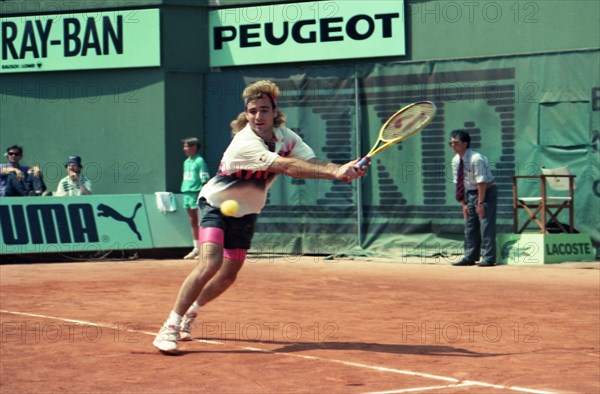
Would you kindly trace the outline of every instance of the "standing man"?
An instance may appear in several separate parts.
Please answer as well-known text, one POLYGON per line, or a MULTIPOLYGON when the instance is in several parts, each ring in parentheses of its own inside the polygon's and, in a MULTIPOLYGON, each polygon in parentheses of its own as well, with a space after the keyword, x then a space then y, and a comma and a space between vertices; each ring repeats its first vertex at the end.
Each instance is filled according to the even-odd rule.
POLYGON ((92 185, 90 180, 86 176, 81 173, 83 167, 81 158, 78 156, 70 156, 64 165, 66 169, 67 176, 61 179, 58 184, 57 189, 54 195, 57 196, 71 196, 92 195, 92 185))
POLYGON ((465 224, 465 232, 464 257, 459 261, 451 264, 455 266, 472 266, 483 257, 479 267, 487 267, 494 266, 496 261, 496 221, 497 189, 495 185, 494 177, 489 168, 488 161, 486 157, 470 149, 470 135, 462 130, 454 130, 450 136, 450 147, 456 154, 452 160, 453 179, 456 186, 456 200, 461 203, 465 224))
POLYGON ((190 137, 182 140, 184 153, 187 157, 183 164, 183 178, 181 186, 181 191, 183 194, 183 203, 188 215, 192 230, 193 242, 194 247, 192 251, 185 256, 184 259, 195 259, 199 254, 198 242, 199 236, 199 225, 198 206, 197 202, 199 193, 203 186, 210 179, 208 169, 204 159, 200 156, 199 151, 200 146, 198 138, 190 137))
POLYGON ((359 159, 340 165, 317 159, 312 149, 295 133, 285 126, 285 117, 276 104, 280 89, 271 81, 259 81, 246 87, 242 95, 244 110, 231 124, 234 137, 223 155, 217 174, 202 188, 199 201, 201 216, 199 263, 187 277, 182 284, 176 301, 170 314, 153 342, 154 346, 164 353, 178 353, 177 340, 191 340, 190 328, 199 308, 217 297, 233 284, 245 260, 247 251, 250 247, 258 217, 266 202, 268 192, 276 176, 280 174, 298 178, 339 180, 348 182, 365 175, 365 171, 357 166, 359 159), (239 208, 233 216, 224 216, 219 208, 223 202, 231 199, 239 202, 239 208))

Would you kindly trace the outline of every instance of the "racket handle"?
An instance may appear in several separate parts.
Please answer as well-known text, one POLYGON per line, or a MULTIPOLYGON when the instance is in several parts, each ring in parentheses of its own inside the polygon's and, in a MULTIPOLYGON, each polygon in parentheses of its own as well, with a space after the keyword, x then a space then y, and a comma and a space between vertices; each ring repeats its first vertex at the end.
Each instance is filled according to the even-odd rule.
POLYGON ((371 161, 369 157, 368 156, 364 156, 357 164, 357 166, 364 169, 370 162, 371 161))

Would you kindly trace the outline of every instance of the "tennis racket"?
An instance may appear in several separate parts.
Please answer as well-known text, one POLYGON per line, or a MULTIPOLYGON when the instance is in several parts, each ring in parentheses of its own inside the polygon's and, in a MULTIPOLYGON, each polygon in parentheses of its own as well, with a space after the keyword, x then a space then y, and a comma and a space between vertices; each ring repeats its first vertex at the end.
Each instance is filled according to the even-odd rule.
POLYGON ((411 104, 404 107, 391 116, 383 125, 380 130, 378 139, 369 152, 356 164, 360 167, 364 167, 370 162, 370 158, 397 143, 404 140, 420 131, 431 122, 436 113, 436 107, 434 103, 427 101, 422 101, 411 104))

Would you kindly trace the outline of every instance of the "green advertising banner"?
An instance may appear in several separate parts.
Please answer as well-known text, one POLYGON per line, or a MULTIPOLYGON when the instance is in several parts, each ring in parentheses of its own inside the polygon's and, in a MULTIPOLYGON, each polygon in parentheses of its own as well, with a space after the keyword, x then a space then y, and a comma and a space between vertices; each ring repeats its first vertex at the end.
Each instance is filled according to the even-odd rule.
POLYGON ((367 1, 369 2, 345 1, 338 2, 322 1, 225 9, 218 10, 209 15, 210 67, 233 66, 256 64, 266 64, 358 58, 369 58, 405 55, 404 0, 367 1))
POLYGON ((522 234, 499 234, 497 240, 498 247, 497 252, 497 262, 500 264, 523 265, 537 265, 566 262, 585 261, 593 261, 595 257, 595 251, 590 239, 589 234, 573 233, 555 234, 540 234, 524 233, 522 234))
POLYGON ((58 197, 6 197, 0 198, 0 254, 49 253, 83 251, 143 249, 152 248, 153 244, 143 195, 121 195, 117 197, 105 196, 58 197))
POLYGON ((160 66, 160 21, 158 8, 147 10, 137 10, 30 16, 0 18, 1 50, 0 73, 29 72, 144 67, 160 66))
MULTIPOLYGON (((206 125, 221 125, 222 133, 211 133, 207 138, 209 162, 217 163, 229 137, 226 127, 244 105, 231 106, 239 97, 236 88, 261 79, 270 79, 280 85, 279 109, 287 115, 287 126, 299 133, 321 158, 342 163, 363 155, 376 140, 382 123, 401 106, 420 100, 434 101, 438 108, 437 117, 420 133, 374 157, 368 176, 351 184, 321 180, 307 180, 279 177, 269 193, 269 202, 259 218, 254 247, 306 253, 361 253, 374 256, 447 255, 462 253, 464 219, 455 198, 450 164, 453 154, 448 145, 450 131, 457 129, 467 130, 472 138, 471 147, 488 158, 498 189, 497 233, 510 233, 513 227, 512 175, 539 175, 542 167, 555 168, 567 165, 575 176, 575 230, 589 235, 595 247, 600 246, 600 133, 600 58, 598 50, 559 53, 502 57, 495 58, 405 63, 376 63, 346 67, 342 65, 306 67, 300 72, 292 67, 263 70, 226 69, 210 75, 208 84, 215 87, 208 105, 206 125), (578 73, 563 73, 576 68, 578 73)), ((519 186, 524 196, 539 196, 538 180, 519 186)), ((559 222, 568 223, 566 212, 561 212, 559 222)))

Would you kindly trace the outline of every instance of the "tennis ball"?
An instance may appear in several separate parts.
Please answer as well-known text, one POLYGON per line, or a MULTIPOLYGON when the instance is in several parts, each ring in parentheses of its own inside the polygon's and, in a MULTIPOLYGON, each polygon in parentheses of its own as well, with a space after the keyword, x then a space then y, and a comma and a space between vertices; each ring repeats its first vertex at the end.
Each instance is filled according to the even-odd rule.
POLYGON ((239 205, 237 201, 233 200, 226 200, 221 204, 220 209, 223 215, 228 216, 234 216, 237 212, 239 208, 239 205))

